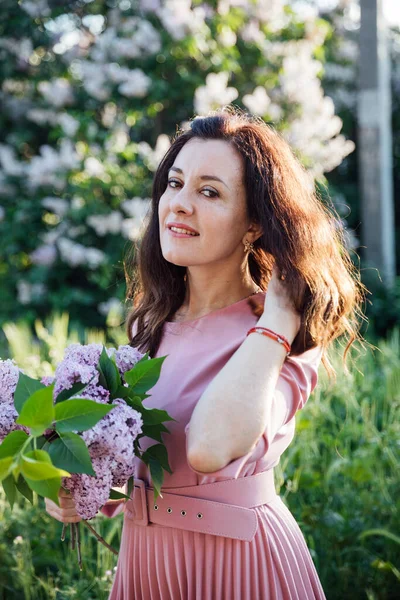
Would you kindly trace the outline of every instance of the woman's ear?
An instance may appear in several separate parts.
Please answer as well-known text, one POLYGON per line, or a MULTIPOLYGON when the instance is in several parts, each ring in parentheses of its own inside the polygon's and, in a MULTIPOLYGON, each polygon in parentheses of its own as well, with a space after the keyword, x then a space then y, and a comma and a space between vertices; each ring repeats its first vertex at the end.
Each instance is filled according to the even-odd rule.
POLYGON ((261 225, 255 223, 251 223, 248 229, 248 232, 251 236, 251 242, 253 243, 263 235, 263 229, 261 225))

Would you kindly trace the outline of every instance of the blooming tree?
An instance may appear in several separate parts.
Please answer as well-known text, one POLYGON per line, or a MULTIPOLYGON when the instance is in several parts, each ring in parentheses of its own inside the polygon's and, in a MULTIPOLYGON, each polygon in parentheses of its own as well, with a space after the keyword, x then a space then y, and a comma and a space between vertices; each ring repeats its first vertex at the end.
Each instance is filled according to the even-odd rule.
POLYGON ((73 319, 101 327, 110 308, 123 315, 124 281, 123 258, 133 241, 139 239, 149 208, 153 175, 178 126, 185 129, 193 116, 233 103, 274 124, 318 182, 354 150, 354 143, 341 134, 342 121, 335 113, 334 103, 321 86, 324 40, 333 33, 331 26, 315 14, 301 15, 286 0, 94 0, 54 1, 4 0, 9 17, 0 24, 0 65, 2 110, 0 121, 4 133, 0 147, 0 232, 3 240, 0 252, 0 282, 3 292, 1 321, 23 315, 28 319, 46 315, 50 310, 67 310, 73 319))

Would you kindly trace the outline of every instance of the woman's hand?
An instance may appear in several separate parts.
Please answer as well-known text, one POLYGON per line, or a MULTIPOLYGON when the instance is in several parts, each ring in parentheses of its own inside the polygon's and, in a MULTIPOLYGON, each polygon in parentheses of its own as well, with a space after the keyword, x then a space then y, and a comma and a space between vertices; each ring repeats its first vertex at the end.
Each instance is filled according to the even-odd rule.
POLYGON ((77 523, 81 521, 81 517, 77 514, 74 501, 70 493, 68 493, 61 487, 58 494, 60 506, 59 508, 53 501, 48 498, 45 498, 46 512, 57 520, 63 523, 77 523))
POLYGON ((284 318, 293 334, 292 338, 296 337, 301 325, 301 316, 296 310, 290 297, 288 288, 284 279, 281 279, 281 275, 275 262, 272 272, 272 274, 266 293, 264 303, 264 310, 263 317, 272 316, 272 317, 278 313, 281 317, 284 313, 284 318))

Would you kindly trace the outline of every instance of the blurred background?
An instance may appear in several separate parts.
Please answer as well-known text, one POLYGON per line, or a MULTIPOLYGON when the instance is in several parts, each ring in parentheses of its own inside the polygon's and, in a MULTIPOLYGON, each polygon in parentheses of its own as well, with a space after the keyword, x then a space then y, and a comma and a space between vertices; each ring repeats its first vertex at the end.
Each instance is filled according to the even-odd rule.
MULTIPOLYGON (((369 292, 361 332, 376 348, 360 351, 347 376, 342 369, 343 346, 335 344, 331 358, 339 377, 333 385, 320 368, 320 383, 298 418, 296 437, 276 469, 276 485, 302 529, 329 599, 396 599, 400 597, 399 441, 400 437, 400 241, 400 0, 93 0, 2 0, 0 27, 0 358, 12 358, 32 376, 51 375, 71 341, 123 344, 127 341, 123 323, 130 304, 126 299, 125 262, 146 222, 154 173, 177 128, 187 128, 190 118, 231 103, 260 116, 279 130, 313 176, 322 201, 335 209, 346 229, 346 244, 369 292)), ((83 532, 84 572, 79 572, 76 559, 60 540, 61 525, 45 514, 40 498, 31 505, 23 499, 11 512, 0 489, 0 599, 107 598, 117 558, 83 532)), ((118 548, 123 516, 111 520, 99 515, 97 529, 118 548)))

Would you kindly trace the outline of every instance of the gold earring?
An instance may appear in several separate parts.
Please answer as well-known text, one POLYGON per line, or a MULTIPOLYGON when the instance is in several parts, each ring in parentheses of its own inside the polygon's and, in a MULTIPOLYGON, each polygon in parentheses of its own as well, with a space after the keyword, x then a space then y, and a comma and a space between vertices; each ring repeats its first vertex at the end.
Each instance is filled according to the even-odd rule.
POLYGON ((254 244, 250 242, 247 240, 245 240, 244 245, 244 252, 248 252, 246 251, 252 252, 254 248, 254 244))

